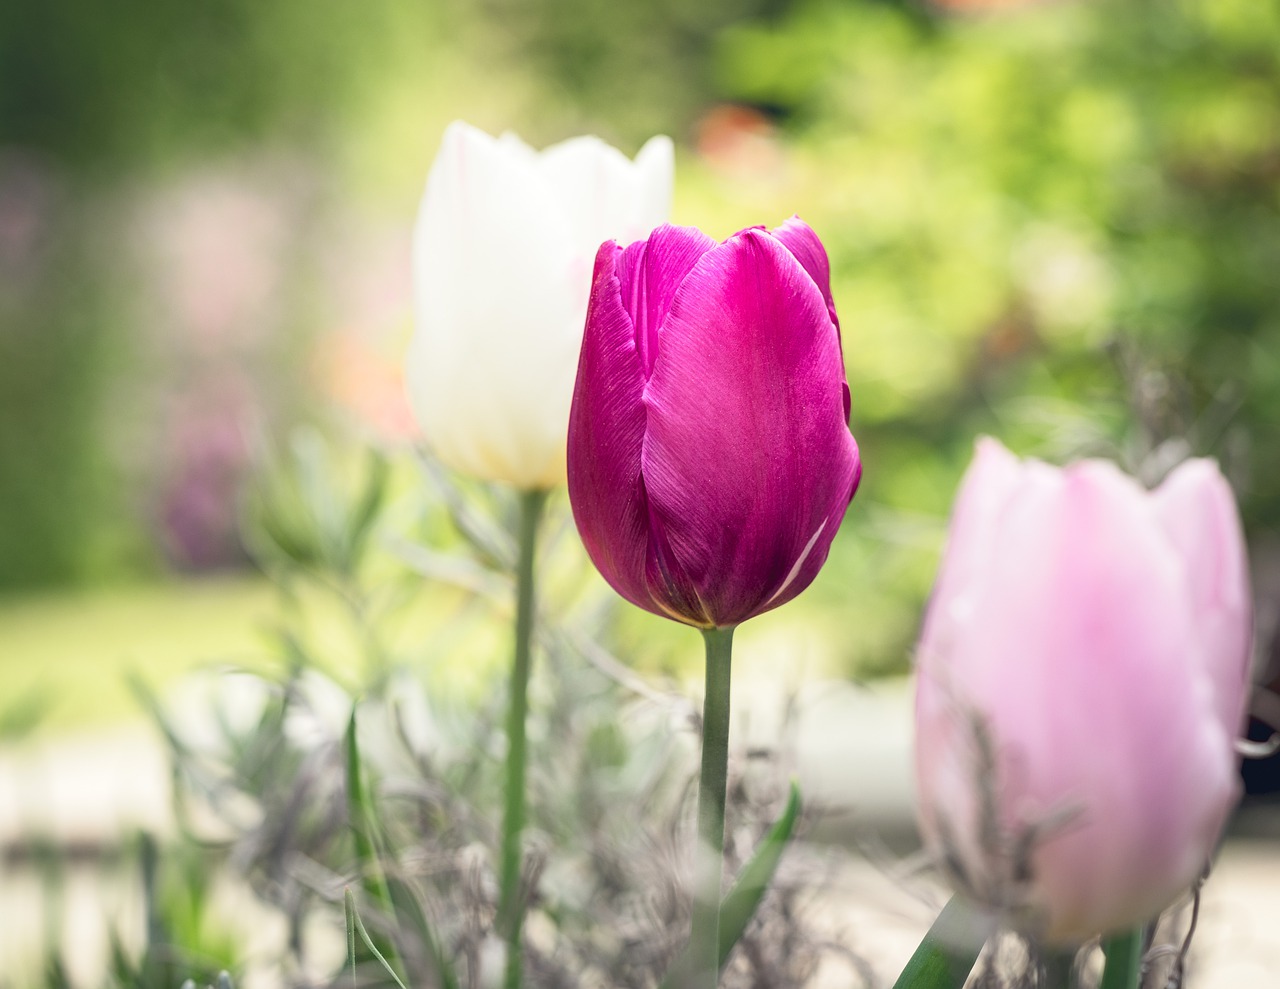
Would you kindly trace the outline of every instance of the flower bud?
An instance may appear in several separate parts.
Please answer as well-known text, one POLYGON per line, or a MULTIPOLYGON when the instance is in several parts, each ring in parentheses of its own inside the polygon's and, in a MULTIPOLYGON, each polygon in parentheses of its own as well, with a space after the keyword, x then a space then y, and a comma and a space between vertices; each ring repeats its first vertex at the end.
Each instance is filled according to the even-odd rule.
POLYGON ((406 378, 411 402, 429 446, 447 466, 480 479, 505 482, 525 490, 546 489, 564 481, 565 433, 590 284, 591 258, 605 237, 640 237, 666 219, 671 199, 673 152, 669 138, 653 137, 632 162, 597 138, 580 136, 537 153, 511 134, 496 139, 463 123, 450 124, 428 178, 414 236, 413 259, 416 327, 407 358, 406 378))
POLYGON ((1048 944, 1067 945, 1146 923, 1192 885, 1206 865, 1239 792, 1234 742, 1242 729, 1252 624, 1244 542, 1231 490, 1212 461, 1188 460, 1150 493, 1106 461, 1082 461, 1060 470, 1036 461, 1021 462, 994 440, 981 440, 956 502, 945 556, 918 645, 916 760, 920 823, 924 839, 958 889, 1048 944))
POLYGON ((624 249, 609 241, 598 253, 569 427, 569 493, 579 531, 595 566, 623 597, 642 608, 698 627, 731 626, 787 602, 811 583, 821 567, 861 475, 860 455, 847 424, 849 398, 825 252, 814 231, 795 217, 776 230, 748 229, 719 244, 696 229, 666 226, 624 249))

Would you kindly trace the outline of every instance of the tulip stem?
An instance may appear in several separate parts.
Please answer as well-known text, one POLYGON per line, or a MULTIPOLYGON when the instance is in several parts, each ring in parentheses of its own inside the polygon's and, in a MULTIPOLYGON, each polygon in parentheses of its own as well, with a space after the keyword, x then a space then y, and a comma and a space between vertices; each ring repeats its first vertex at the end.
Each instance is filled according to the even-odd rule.
POLYGON ((1075 989, 1074 973, 1075 961, 1075 952, 1068 950, 1054 950, 1050 949, 1042 959, 1045 976, 1044 986, 1048 989, 1075 989))
POLYGON ((690 946, 692 980, 690 989, 714 989, 719 980, 719 936, 727 774, 732 639, 734 628, 705 629, 706 664, 702 748, 698 809, 698 841, 695 853, 695 884, 690 946))
POLYGON ((1104 939, 1102 945, 1105 958, 1105 962, 1100 989, 1138 989, 1140 982, 1144 939, 1142 927, 1138 927, 1129 932, 1104 939))
POLYGON ((515 644, 506 727, 507 747, 505 801, 501 849, 500 899, 497 920, 506 945, 505 989, 520 989, 522 964, 521 931, 524 911, 521 890, 522 860, 521 838, 525 820, 526 728, 528 682, 530 677, 534 603, 534 562, 537 532, 547 495, 546 490, 521 491, 517 559, 515 644))

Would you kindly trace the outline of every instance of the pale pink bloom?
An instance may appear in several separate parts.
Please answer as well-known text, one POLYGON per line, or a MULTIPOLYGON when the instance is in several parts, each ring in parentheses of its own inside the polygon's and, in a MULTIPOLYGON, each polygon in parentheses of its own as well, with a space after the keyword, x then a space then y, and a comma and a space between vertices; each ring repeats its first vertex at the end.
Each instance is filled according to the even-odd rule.
POLYGON ((1213 851, 1239 792, 1234 744, 1243 724, 1252 624, 1245 547, 1232 491, 1211 460, 1187 460, 1151 493, 1106 461, 1082 461, 1061 470, 1036 461, 1020 461, 994 440, 981 440, 954 509, 949 542, 918 647, 916 758, 920 824, 927 843, 959 889, 1049 943, 1069 944, 1148 921, 1194 883, 1213 851))

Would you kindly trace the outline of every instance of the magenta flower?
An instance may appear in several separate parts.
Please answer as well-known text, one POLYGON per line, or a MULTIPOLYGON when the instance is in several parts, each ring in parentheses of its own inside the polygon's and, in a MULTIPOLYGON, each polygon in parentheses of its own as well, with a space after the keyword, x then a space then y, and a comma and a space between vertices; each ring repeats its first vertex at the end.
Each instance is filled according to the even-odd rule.
POLYGON ((597 256, 568 434, 569 491, 576 522, 591 558, 618 594, 644 609, 701 628, 730 627, 784 603, 809 586, 821 567, 862 473, 858 450, 847 424, 849 400, 825 250, 814 232, 796 217, 774 230, 746 229, 719 244, 695 228, 664 226, 625 249, 606 241, 597 256))
POLYGON ((1212 461, 1188 460, 1150 493, 1107 462, 1084 461, 1060 470, 1035 461, 1020 462, 994 440, 983 440, 961 488, 952 519, 949 543, 918 647, 916 760, 920 823, 925 839, 959 889, 1049 943, 1066 945, 1145 924, 1191 886, 1209 859, 1238 793, 1234 742, 1242 728, 1252 627, 1245 549, 1232 492, 1212 461))

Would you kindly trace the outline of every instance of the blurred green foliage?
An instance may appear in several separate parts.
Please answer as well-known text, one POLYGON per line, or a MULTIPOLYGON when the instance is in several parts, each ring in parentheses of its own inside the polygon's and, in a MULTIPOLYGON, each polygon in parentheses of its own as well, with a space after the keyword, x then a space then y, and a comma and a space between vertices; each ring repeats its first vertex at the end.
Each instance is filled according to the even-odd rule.
POLYGON ((1111 456, 1152 484, 1187 454, 1216 455, 1236 485, 1255 546, 1280 523, 1280 450, 1272 441, 1280 416, 1280 4, 1209 0, 1060 2, 953 15, 909 5, 806 0, 779 21, 736 26, 717 48, 721 95, 772 110, 781 124, 792 201, 822 234, 831 255, 854 401, 854 429, 864 449, 866 478, 832 562, 842 579, 821 586, 877 602, 876 624, 898 625, 901 643, 878 660, 900 663, 933 574, 939 534, 927 520, 944 518, 975 434, 996 433, 1017 451, 1058 460, 1085 455, 1111 456))
POLYGON ((170 173, 215 163, 254 149, 333 158, 333 146, 386 80, 390 65, 403 65, 414 51, 387 58, 408 37, 424 52, 437 47, 449 24, 438 5, 411 3, 352 4, 221 0, 191 6, 130 2, 109 7, 83 0, 53 3, 19 0, 0 6, 0 589, 93 582, 156 570, 163 539, 147 531, 154 493, 139 489, 165 471, 138 452, 137 420, 148 416, 134 401, 154 357, 136 320, 153 302, 140 298, 142 278, 136 267, 137 217, 149 189, 170 173))
POLYGON ((193 154, 220 154, 251 141, 279 145, 331 136, 331 129, 371 96, 366 88, 397 31, 418 32, 428 41, 439 28, 436 4, 353 4, 291 0, 262 4, 246 0, 218 0, 194 5, 157 4, 134 0, 108 7, 84 0, 48 4, 35 0, 15 0, 0 7, 0 131, 6 142, 43 152, 65 165, 96 171, 136 170, 140 163, 165 165, 193 154))
MULTIPOLYGON (((1194 452, 1221 452, 1221 430, 1197 434, 1197 417, 1224 395, 1247 434, 1280 419, 1274 355, 1280 328, 1276 291, 1280 249, 1280 5, 1196 0, 1157 4, 1134 0, 1041 4, 985 16, 946 17, 892 4, 812 1, 777 24, 740 25, 720 45, 720 80, 725 95, 781 109, 801 193, 832 254, 838 301, 847 326, 850 374, 859 380, 855 417, 874 437, 883 429, 906 428, 915 442, 964 448, 979 428, 1011 432, 1014 442, 1047 444, 1043 426, 1029 420, 1065 402, 1082 406, 1106 439, 1132 443, 1130 461, 1172 436, 1189 433, 1194 452), (1152 370, 1168 378, 1162 394, 1150 395, 1152 370)), ((1245 453, 1253 468, 1244 490, 1251 519, 1270 525, 1280 507, 1275 446, 1256 442, 1245 453)), ((949 492, 919 507, 943 508, 949 492)))
MULTIPOLYGON (((842 646, 843 666, 865 670, 901 668, 937 559, 946 512, 976 433, 995 432, 1017 451, 1057 459, 1100 453, 1155 482, 1181 455, 1217 455, 1237 487, 1256 547, 1280 522, 1280 332, 1280 0, 1062 0, 1024 5, 886 0, 719 0, 706 4, 605 5, 594 0, 393 0, 361 7, 224 0, 202 7, 97 11, 80 2, 49 8, 24 0, 0 13, 0 124, 7 143, 54 166, 68 192, 67 231, 103 214, 92 190, 136 188, 161 173, 251 147, 290 148, 340 197, 408 223, 442 123, 457 115, 543 143, 589 129, 632 147, 655 130, 674 134, 680 148, 675 221, 702 223, 716 233, 801 212, 828 245, 866 471, 862 490, 812 598, 814 621, 842 646), (728 164, 707 135, 725 103, 739 107, 757 129, 728 164)), ((55 237, 57 264, 0 284, 6 327, 0 435, 0 584, 77 579, 145 562, 144 540, 119 525, 132 512, 103 436, 114 413, 101 376, 131 353, 132 335, 114 313, 131 284, 106 273, 117 225, 105 222, 98 242, 55 237)), ((618 642, 665 641, 647 625, 627 619, 618 642)))

